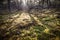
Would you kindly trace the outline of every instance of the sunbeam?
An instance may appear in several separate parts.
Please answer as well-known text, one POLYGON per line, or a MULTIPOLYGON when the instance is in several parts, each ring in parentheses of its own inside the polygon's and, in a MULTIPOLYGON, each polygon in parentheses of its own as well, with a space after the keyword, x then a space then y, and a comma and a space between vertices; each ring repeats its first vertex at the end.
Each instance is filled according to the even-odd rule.
POLYGON ((23 11, 27 11, 28 9, 27 0, 22 0, 22 9, 23 11))
POLYGON ((26 0, 22 0, 23 5, 25 6, 26 4, 26 0))

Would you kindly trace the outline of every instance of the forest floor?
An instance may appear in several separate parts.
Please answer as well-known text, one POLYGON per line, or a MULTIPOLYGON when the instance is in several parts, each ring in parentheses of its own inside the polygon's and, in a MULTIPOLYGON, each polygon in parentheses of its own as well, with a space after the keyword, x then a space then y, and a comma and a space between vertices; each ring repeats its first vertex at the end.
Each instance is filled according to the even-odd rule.
POLYGON ((59 17, 60 12, 55 9, 51 9, 47 10, 49 9, 46 9, 42 10, 33 10, 27 13, 25 12, 20 11, 15 13, 4 15, 0 15, 0 39, 3 40, 60 40, 60 15, 59 17), (26 18, 26 19, 25 20, 25 18, 26 18))

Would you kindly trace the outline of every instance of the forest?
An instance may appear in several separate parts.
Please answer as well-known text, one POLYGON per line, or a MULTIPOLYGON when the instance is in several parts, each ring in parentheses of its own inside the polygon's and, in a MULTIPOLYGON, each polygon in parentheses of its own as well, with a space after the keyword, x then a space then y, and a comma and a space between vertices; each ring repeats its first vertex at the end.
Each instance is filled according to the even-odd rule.
POLYGON ((60 40, 60 0, 0 0, 0 40, 60 40))

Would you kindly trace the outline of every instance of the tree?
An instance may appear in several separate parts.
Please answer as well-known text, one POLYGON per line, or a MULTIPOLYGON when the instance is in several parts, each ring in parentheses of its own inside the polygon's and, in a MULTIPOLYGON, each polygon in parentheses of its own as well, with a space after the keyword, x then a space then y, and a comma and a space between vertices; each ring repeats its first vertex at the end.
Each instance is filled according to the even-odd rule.
POLYGON ((8 0, 8 10, 11 11, 10 8, 10 0, 8 0))

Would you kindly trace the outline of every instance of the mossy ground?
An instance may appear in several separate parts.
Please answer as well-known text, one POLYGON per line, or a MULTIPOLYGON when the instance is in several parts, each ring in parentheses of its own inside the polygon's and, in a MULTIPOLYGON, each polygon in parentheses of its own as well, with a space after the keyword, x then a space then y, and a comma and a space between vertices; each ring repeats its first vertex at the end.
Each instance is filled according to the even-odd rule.
MULTIPOLYGON (((37 14, 32 14, 34 15, 40 20, 43 25, 39 25, 36 23, 35 22, 29 26, 23 27, 18 27, 14 29, 13 30, 14 26, 11 30, 7 30, 11 25, 12 22, 10 21, 4 21, 6 20, 4 19, 9 20, 5 18, 9 17, 7 16, 5 16, 5 17, 1 15, 0 17, 1 21, 0 26, 1 24, 0 29, 0 39, 3 40, 60 40, 60 33, 59 35, 60 31, 60 18, 58 16, 58 12, 57 14, 55 10, 54 12, 42 13, 44 12, 40 13, 36 12, 37 13, 39 14, 35 15, 37 14), (3 19, 3 20, 2 21, 2 19, 3 19)), ((18 14, 20 13, 19 11, 18 14)), ((34 13, 35 13, 35 12, 34 12, 34 13)))

